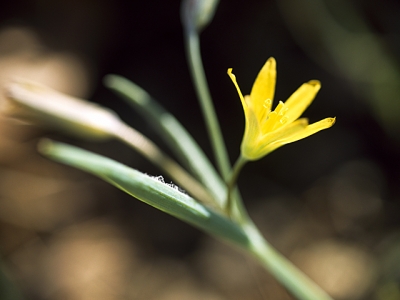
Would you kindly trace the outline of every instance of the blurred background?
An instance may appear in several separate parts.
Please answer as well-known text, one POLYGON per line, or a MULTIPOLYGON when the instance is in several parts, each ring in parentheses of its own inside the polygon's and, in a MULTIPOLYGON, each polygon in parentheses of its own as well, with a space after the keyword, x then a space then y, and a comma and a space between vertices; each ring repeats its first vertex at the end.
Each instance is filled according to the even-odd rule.
MULTIPOLYGON (((312 122, 328 117, 338 117, 334 127, 309 138, 282 148, 259 161, 247 165, 238 180, 250 214, 272 244, 337 299, 358 299, 391 300, 400 299, 400 61, 400 2, 396 0, 334 0, 221 1, 213 21, 201 35, 203 59, 210 86, 232 161, 238 156, 244 125, 243 111, 235 89, 226 74, 227 68, 233 68, 243 92, 247 94, 260 68, 270 55, 277 59, 278 78, 275 101, 285 100, 304 82, 315 78, 322 82, 322 88, 315 101, 305 114, 312 122)), ((162 175, 160 171, 124 145, 114 141, 93 143, 0 116, 0 299, 89 299, 293 299, 270 275, 241 253, 185 224, 147 206, 94 177, 42 158, 36 151, 37 141, 44 136, 70 143, 110 157, 151 175, 162 175)), ((75 0, 16 0, 2 2, 0 13, 0 83, 3 87, 14 76, 33 79, 63 92, 99 103, 116 111, 122 119, 164 147, 146 122, 103 85, 102 78, 109 73, 122 75, 143 87, 178 118, 211 157, 211 151, 185 59, 179 1, 75 0)))

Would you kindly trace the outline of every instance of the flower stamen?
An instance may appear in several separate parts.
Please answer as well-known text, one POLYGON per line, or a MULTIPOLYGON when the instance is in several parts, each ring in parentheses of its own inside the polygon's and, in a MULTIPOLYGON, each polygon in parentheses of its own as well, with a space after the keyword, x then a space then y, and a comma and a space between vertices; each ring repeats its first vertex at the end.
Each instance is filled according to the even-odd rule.
POLYGON ((269 112, 270 110, 270 108, 272 104, 272 100, 270 99, 266 99, 263 104, 264 109, 265 107, 269 112))
POLYGON ((262 133, 265 134, 266 134, 272 130, 275 126, 278 116, 278 114, 274 111, 272 112, 270 112, 267 116, 262 127, 262 133))
POLYGON ((284 111, 285 113, 287 109, 285 108, 285 104, 281 101, 279 101, 279 103, 275 109, 274 111, 278 114, 281 115, 283 115, 284 111))
POLYGON ((283 125, 287 122, 288 118, 284 116, 280 119, 280 123, 283 125))

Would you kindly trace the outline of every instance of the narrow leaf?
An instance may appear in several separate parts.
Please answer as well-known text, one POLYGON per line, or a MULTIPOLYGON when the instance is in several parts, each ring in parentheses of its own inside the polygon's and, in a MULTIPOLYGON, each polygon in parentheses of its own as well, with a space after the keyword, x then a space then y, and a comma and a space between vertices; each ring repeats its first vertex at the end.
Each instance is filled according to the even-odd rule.
POLYGON ((248 245, 248 240, 246 235, 240 227, 225 217, 215 212, 211 209, 195 201, 194 199, 175 188, 158 180, 157 177, 152 177, 110 159, 87 151, 76 147, 60 143, 53 142, 49 140, 42 140, 39 145, 39 151, 44 155, 54 160, 90 173, 99 177, 138 199, 156 208, 180 219, 210 234, 243 246, 248 245))
POLYGON ((143 117, 163 139, 184 165, 186 165, 207 188, 217 201, 219 206, 223 208, 226 198, 226 189, 224 183, 209 160, 194 139, 172 114, 171 114, 157 102, 144 90, 132 82, 120 76, 114 75, 108 75, 104 80, 106 85, 117 93, 142 115, 143 117))

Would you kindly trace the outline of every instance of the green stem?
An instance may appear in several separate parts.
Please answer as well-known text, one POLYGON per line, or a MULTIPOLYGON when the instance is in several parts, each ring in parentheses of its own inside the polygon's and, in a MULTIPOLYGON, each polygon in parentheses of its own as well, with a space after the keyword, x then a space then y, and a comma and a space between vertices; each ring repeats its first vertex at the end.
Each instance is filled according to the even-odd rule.
POLYGON ((333 300, 329 295, 291 262, 270 245, 263 237, 256 227, 251 223, 243 226, 249 238, 250 243, 247 249, 282 285, 286 287, 288 291, 298 299, 305 300, 333 300))
POLYGON ((230 171, 230 164, 226 148, 218 121, 213 104, 209 90, 202 62, 200 50, 199 36, 195 29, 185 29, 186 51, 192 77, 205 121, 209 137, 210 137, 211 143, 218 168, 224 179, 226 179, 230 171))
POLYGON ((233 217, 234 215, 240 216, 240 220, 246 215, 244 206, 242 202, 242 198, 234 195, 234 188, 235 190, 237 180, 241 170, 247 161, 241 154, 235 163, 230 175, 229 176, 227 182, 227 191, 226 210, 229 216, 233 217), (235 215, 235 208, 238 211, 235 215))
POLYGON ((264 267, 298 299, 307 300, 332 300, 331 297, 295 266, 268 243, 248 216, 247 212, 240 197, 235 197, 235 192, 237 192, 236 183, 241 170, 248 160, 240 155, 234 166, 227 182, 227 211, 229 216, 241 225, 247 234, 249 241, 247 249, 264 267))

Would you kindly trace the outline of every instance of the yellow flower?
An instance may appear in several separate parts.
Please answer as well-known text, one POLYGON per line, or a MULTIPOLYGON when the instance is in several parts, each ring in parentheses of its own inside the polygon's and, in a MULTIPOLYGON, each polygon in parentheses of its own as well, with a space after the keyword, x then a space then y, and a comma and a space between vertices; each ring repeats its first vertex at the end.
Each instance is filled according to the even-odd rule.
POLYGON ((309 125, 306 118, 299 118, 305 110, 311 103, 319 90, 321 86, 319 81, 313 80, 305 83, 293 93, 285 103, 279 100, 279 103, 273 111, 271 109, 275 90, 276 76, 276 63, 274 58, 269 58, 259 73, 253 85, 250 95, 243 96, 237 83, 235 75, 232 73, 232 69, 228 69, 228 74, 236 87, 242 103, 246 120, 245 131, 241 146, 241 153, 243 157, 248 160, 257 160, 281 146, 307 137, 321 130, 331 127, 335 122, 335 118, 327 118, 315 123, 309 125))

